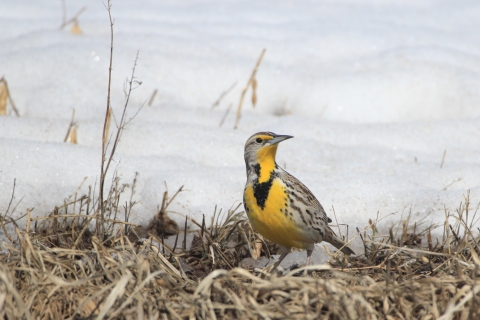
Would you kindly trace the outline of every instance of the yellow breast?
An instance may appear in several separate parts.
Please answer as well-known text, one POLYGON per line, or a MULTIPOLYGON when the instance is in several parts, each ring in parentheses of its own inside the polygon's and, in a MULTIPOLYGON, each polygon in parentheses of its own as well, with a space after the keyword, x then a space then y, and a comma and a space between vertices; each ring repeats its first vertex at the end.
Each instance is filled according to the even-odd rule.
POLYGON ((288 211, 288 198, 285 192, 285 186, 281 180, 277 178, 273 180, 263 210, 257 203, 252 185, 247 185, 244 194, 244 199, 247 210, 247 214, 254 229, 268 239, 282 246, 289 247, 305 248, 306 244, 302 229, 296 225, 293 218, 288 211))

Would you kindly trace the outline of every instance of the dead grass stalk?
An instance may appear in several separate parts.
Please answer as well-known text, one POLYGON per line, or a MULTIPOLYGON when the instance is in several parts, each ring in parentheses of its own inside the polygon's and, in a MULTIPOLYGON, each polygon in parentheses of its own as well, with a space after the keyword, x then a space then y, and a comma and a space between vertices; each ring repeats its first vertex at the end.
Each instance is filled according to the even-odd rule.
POLYGON ((257 95, 256 91, 257 85, 257 81, 255 77, 261 62, 266 51, 266 49, 263 49, 252 72, 246 85, 242 91, 238 106, 237 111, 236 119, 234 128, 236 129, 238 126, 241 116, 241 111, 243 103, 244 98, 247 91, 251 86, 252 90, 252 105, 255 106, 257 101, 257 95))

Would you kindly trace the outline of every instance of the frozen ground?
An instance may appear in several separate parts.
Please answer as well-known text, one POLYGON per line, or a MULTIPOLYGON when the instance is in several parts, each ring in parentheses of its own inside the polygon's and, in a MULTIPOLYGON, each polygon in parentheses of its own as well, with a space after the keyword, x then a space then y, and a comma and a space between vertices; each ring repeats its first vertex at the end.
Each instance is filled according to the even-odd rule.
MULTIPOLYGON (((160 204, 166 181, 171 193, 184 184, 186 190, 172 207, 172 218, 182 222, 185 214, 200 220, 202 215, 210 216, 216 207, 227 209, 241 202, 245 176, 243 149, 245 140, 254 132, 267 130, 296 137, 280 145, 277 163, 306 183, 333 218, 333 206, 340 222, 349 224, 351 232, 357 227, 362 228, 379 213, 383 216, 395 213, 383 221, 385 228, 411 210, 416 220, 428 215, 428 221, 444 221, 444 209, 455 210, 469 189, 475 206, 480 200, 480 2, 469 1, 145 1, 113 0, 112 13, 115 19, 114 80, 112 91, 114 110, 119 113, 123 103, 123 81, 130 73, 136 51, 140 51, 136 76, 143 83, 133 94, 130 111, 132 115, 154 90, 159 90, 151 106, 146 106, 127 128, 116 157, 119 172, 124 182, 131 182, 136 171, 140 173, 134 222, 146 223, 160 204), (258 104, 254 110, 247 99, 239 129, 233 130, 234 112, 242 89, 263 47, 267 51, 258 73, 258 104), (214 101, 236 81, 236 86, 215 109, 210 108, 214 101), (234 106, 221 129, 219 122, 231 102, 234 106)), ((16 211, 18 216, 34 206, 34 215, 44 215, 74 192, 86 176, 81 193, 99 177, 101 133, 105 109, 109 43, 108 15, 100 0, 66 1, 68 18, 87 5, 78 22, 83 34, 75 35, 59 28, 62 16, 61 1, 43 0, 4 1, 0 13, 0 74, 5 76, 21 116, 0 117, 0 212, 5 212, 16 177, 16 200, 23 199, 16 211), (72 109, 76 110, 79 145, 62 143, 70 120, 72 109)), ((323 258, 316 252, 316 262, 323 258)))

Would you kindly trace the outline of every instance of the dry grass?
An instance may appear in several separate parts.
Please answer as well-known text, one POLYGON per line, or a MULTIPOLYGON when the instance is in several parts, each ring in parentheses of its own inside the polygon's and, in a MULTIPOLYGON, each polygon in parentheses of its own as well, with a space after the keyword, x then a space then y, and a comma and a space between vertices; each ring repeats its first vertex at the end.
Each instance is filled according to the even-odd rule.
POLYGON ((235 122, 234 129, 238 128, 239 123, 241 116, 241 112, 244 98, 247 91, 251 86, 252 90, 252 98, 251 96, 252 105, 255 107, 257 100, 257 82, 256 77, 255 77, 261 62, 266 51, 266 49, 263 49, 250 76, 248 81, 244 88, 243 88, 237 109, 237 113, 235 122))
MULTIPOLYGON (((431 235, 432 226, 422 228, 406 219, 400 222, 396 234, 394 226, 387 235, 378 235, 377 222, 372 222, 358 235, 363 239, 365 254, 350 259, 340 253, 333 254, 328 264, 300 268, 281 275, 259 269, 248 270, 237 267, 244 258, 274 250, 274 246, 257 246, 261 242, 252 231, 238 207, 223 213, 217 211, 210 222, 190 220, 199 227, 188 251, 177 225, 168 218, 168 205, 174 200, 165 193, 163 203, 154 219, 144 230, 128 222, 130 212, 135 203, 131 201, 120 206, 121 195, 129 192, 133 195, 135 184, 121 184, 117 178, 107 196, 104 241, 94 234, 94 220, 100 218, 92 193, 66 202, 45 217, 33 218, 27 215, 29 233, 15 228, 11 243, 3 245, 6 253, 0 256, 0 313, 4 318, 81 319, 138 319, 147 318, 182 319, 248 318, 261 319, 323 318, 330 319, 475 319, 480 315, 479 242, 476 213, 472 213, 468 200, 454 212, 446 212, 442 239, 433 239, 431 235), (171 233, 176 234, 175 246, 171 247, 162 242, 171 233), (305 268, 311 271, 309 276, 300 276, 305 268)), ((5 224, 8 218, 4 216, 1 221, 5 224)))
POLYGON ((0 116, 4 116, 8 114, 7 109, 7 101, 9 101, 12 109, 16 116, 20 116, 15 104, 11 96, 9 89, 7 80, 3 77, 1 78, 0 79, 0 116))

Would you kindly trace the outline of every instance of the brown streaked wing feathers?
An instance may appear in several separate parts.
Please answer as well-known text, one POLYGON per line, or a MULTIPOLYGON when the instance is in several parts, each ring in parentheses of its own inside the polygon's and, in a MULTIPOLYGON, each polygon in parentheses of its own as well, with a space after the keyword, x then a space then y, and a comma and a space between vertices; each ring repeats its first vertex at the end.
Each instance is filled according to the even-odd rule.
POLYGON ((321 215, 321 219, 325 221, 327 223, 331 222, 331 220, 326 214, 324 209, 320 203, 313 194, 303 183, 293 176, 286 171, 282 169, 284 176, 283 178, 289 183, 295 186, 295 189, 300 189, 302 193, 306 196, 309 203, 315 210, 314 211, 316 215, 320 214, 321 215))

